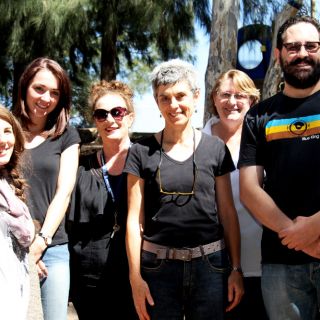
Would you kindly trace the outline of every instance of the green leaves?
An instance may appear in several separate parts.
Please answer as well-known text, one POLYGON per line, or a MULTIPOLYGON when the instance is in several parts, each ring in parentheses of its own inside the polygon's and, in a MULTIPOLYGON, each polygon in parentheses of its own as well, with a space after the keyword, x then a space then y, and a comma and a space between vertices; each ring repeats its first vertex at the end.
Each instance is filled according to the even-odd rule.
POLYGON ((146 75, 157 61, 175 57, 190 58, 187 46, 195 41, 194 23, 196 18, 205 29, 209 32, 211 15, 208 0, 70 0, 66 1, 56 0, 1 0, 0 5, 0 95, 8 97, 11 89, 16 87, 17 81, 25 66, 35 58, 41 56, 47 56, 58 61, 69 73, 75 91, 74 102, 77 110, 85 114, 87 89, 92 81, 101 78, 108 80, 114 79, 118 75, 125 79, 131 81, 132 88, 142 92, 149 84, 146 75))

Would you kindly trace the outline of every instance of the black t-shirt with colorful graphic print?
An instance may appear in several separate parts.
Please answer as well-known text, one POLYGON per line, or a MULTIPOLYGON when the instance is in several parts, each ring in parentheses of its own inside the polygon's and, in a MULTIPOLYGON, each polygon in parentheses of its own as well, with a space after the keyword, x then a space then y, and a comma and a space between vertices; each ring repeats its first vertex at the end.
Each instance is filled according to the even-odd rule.
MULTIPOLYGON (((310 216, 320 210, 320 90, 309 97, 300 99, 288 97, 280 93, 258 104, 249 110, 244 120, 238 167, 256 165, 264 167, 265 173, 264 189, 271 197, 279 208, 292 220, 298 216, 310 216)), ((269 263, 300 264, 318 260, 303 253, 288 249, 282 245, 278 235, 264 226, 262 241, 262 262, 269 263)))

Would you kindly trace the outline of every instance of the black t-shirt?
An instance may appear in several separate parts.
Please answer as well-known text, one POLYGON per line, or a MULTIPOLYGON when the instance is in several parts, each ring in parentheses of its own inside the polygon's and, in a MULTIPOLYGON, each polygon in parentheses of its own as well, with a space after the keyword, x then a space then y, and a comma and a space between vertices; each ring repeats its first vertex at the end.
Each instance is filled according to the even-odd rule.
MULTIPOLYGON (((29 186, 27 193, 27 203, 31 214, 33 218, 39 221, 41 225, 43 224, 48 208, 54 197, 56 191, 60 165, 60 160, 62 152, 72 145, 80 143, 80 138, 78 132, 75 128, 68 126, 62 135, 55 139, 51 138, 47 139, 37 147, 30 149, 26 149, 24 157, 24 163, 23 174, 29 186)), ((53 238, 52 245, 67 243, 68 240, 65 228, 65 217, 62 221, 53 238)))
MULTIPOLYGON (((102 174, 102 170, 98 162, 96 153, 80 157, 80 163, 77 176, 77 180, 72 197, 70 212, 68 218, 70 245, 76 265, 75 271, 81 277, 100 281, 107 276, 113 276, 109 269, 115 270, 124 268, 128 273, 125 245, 126 219, 127 217, 127 187, 126 180, 127 174, 123 174, 116 176, 108 174, 108 179, 116 200, 116 205, 107 191, 102 174), (117 222, 121 227, 115 234, 112 240, 110 239, 115 221, 114 212, 117 211, 117 222), (114 254, 109 258, 110 248, 113 248, 114 254)), ((123 272, 122 277, 126 277, 123 272)))
MULTIPOLYGON (((320 107, 320 91, 308 97, 301 99, 290 98, 280 93, 262 102, 249 110, 244 121, 238 167, 256 165, 264 167, 265 173, 264 189, 270 195, 277 205, 291 220, 298 216, 310 216, 320 210, 320 107)), ((262 242, 262 262, 269 263, 300 264, 316 260, 306 254, 289 249, 282 245, 277 234, 264 226, 262 242)))
POLYGON ((160 158, 160 146, 153 135, 132 146, 124 171, 144 179, 145 183, 144 198, 144 212, 145 216, 144 239, 163 245, 175 247, 193 247, 218 240, 223 237, 223 229, 218 220, 215 189, 215 177, 223 175, 235 169, 229 151, 224 142, 217 137, 213 137, 202 133, 201 139, 195 151, 195 157, 192 156, 184 161, 176 161, 163 152, 162 157, 162 163, 160 168, 162 189, 167 191, 184 192, 190 192, 195 178, 194 195, 167 195, 160 193, 158 169, 160 158), (193 157, 195 161, 195 176, 194 171, 193 157))
POLYGON ((116 200, 116 206, 106 188, 102 174, 102 170, 98 162, 96 153, 80 157, 80 162, 76 185, 72 197, 70 212, 68 217, 71 278, 71 297, 78 305, 82 312, 98 315, 104 312, 111 318, 128 319, 136 319, 129 280, 129 272, 125 246, 125 241, 127 210, 127 185, 126 180, 127 174, 124 173, 118 176, 108 175, 109 182, 116 200), (114 223, 114 212, 117 208, 117 222, 121 227, 111 240, 114 223))

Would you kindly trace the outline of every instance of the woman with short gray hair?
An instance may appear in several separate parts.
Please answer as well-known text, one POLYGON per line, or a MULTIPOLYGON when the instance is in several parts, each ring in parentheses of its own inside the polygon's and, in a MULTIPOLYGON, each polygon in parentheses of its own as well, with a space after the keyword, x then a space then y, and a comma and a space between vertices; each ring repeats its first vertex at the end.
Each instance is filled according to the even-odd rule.
POLYGON ((239 248, 240 248, 239 225, 232 197, 229 172, 235 169, 228 148, 219 138, 206 135, 192 127, 191 118, 200 94, 196 79, 196 72, 191 64, 175 59, 163 63, 154 69, 151 76, 154 97, 165 122, 164 129, 132 146, 124 171, 128 173, 128 212, 126 244, 130 270, 129 274, 135 306, 140 319, 224 319, 225 311, 231 309, 238 304, 243 293, 239 248))

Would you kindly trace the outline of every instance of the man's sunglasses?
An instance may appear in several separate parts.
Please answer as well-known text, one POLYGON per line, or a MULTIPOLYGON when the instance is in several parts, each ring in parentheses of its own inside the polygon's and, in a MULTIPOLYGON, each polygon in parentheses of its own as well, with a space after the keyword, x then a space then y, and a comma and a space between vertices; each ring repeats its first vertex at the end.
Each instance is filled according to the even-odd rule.
POLYGON ((98 122, 102 122, 106 120, 107 119, 109 114, 116 120, 121 121, 125 115, 126 116, 128 114, 128 110, 126 108, 120 107, 115 107, 110 110, 101 109, 97 109, 93 112, 93 116, 98 122))

